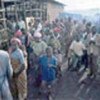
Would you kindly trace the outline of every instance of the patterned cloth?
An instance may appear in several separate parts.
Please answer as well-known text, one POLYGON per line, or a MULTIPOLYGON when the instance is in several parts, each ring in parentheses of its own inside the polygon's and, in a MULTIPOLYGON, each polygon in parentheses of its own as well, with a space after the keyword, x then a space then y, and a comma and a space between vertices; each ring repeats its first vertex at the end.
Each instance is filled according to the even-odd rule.
MULTIPOLYGON (((14 98, 20 98, 18 99, 22 98, 22 99, 26 98, 27 94, 27 83, 26 70, 25 70, 17 77, 12 79, 12 83, 11 88, 14 98)), ((15 73, 18 71, 19 67, 21 64, 25 64, 25 60, 22 52, 20 49, 18 49, 12 53, 11 56, 11 60, 14 72, 15 73)))

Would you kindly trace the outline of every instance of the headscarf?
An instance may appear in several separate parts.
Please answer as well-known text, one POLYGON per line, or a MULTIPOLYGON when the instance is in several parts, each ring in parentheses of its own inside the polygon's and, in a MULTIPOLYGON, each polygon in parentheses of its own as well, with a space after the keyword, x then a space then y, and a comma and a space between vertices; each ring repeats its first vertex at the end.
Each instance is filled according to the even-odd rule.
POLYGON ((55 33, 60 33, 61 31, 62 30, 58 27, 54 28, 54 30, 55 33))
POLYGON ((15 37, 11 39, 11 43, 14 42, 18 43, 19 47, 20 46, 22 45, 21 40, 15 37))
POLYGON ((22 34, 21 30, 19 30, 15 33, 15 37, 21 37, 22 35, 22 34))
POLYGON ((41 38, 42 36, 42 34, 38 32, 37 31, 34 35, 34 37, 41 38))

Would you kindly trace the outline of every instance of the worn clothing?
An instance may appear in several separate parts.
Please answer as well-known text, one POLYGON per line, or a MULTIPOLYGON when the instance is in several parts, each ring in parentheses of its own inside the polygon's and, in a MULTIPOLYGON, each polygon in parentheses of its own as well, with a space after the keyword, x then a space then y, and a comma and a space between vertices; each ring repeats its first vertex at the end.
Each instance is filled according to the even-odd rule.
POLYGON ((26 28, 25 24, 26 23, 22 20, 18 22, 18 25, 20 29, 25 29, 26 28))
POLYGON ((55 55, 57 59, 58 63, 58 64, 63 62, 63 55, 62 54, 59 54, 55 55))
POLYGON ((99 45, 100 41, 100 35, 96 33, 95 35, 91 35, 91 39, 90 37, 91 40, 89 40, 95 42, 90 44, 89 43, 88 50, 88 54, 94 54, 95 56, 99 56, 99 51, 100 43, 99 45))
MULTIPOLYGON (((17 77, 13 78, 12 83, 12 89, 13 93, 12 91, 14 97, 18 97, 20 99, 18 100, 22 100, 26 98, 27 94, 27 82, 26 71, 26 67, 25 70, 17 77)), ((23 64, 25 65, 25 61, 23 53, 20 49, 15 50, 13 53, 12 51, 11 58, 12 64, 14 72, 15 74, 19 69, 20 65, 23 64)))
POLYGON ((98 48, 98 55, 100 58, 100 34, 96 34, 94 40, 96 44, 97 50, 98 48))
POLYGON ((41 74, 39 66, 39 57, 45 53, 47 46, 47 44, 43 41, 42 40, 38 42, 33 41, 32 44, 33 49, 35 57, 34 62, 34 71, 35 69, 34 73, 35 71, 35 77, 34 75, 35 79, 35 82, 37 87, 40 87, 41 83, 41 74))
POLYGON ((52 46, 52 47, 57 49, 61 49, 61 45, 59 40, 56 38, 51 38, 49 41, 48 45, 52 46))
POLYGON ((83 50, 85 50, 86 49, 84 44, 80 41, 81 42, 73 41, 70 47, 70 50, 74 50, 73 51, 76 55, 81 56, 83 55, 83 50))
POLYGON ((23 52, 19 49, 17 47, 17 51, 16 49, 15 51, 11 53, 11 58, 14 59, 18 60, 20 62, 18 63, 24 64, 24 59, 23 52))
POLYGON ((42 25, 43 24, 39 23, 35 32, 36 33, 40 32, 42 29, 42 25))
POLYGON ((97 46, 100 47, 100 34, 96 34, 94 39, 96 43, 97 46))
POLYGON ((47 82, 51 82, 51 81, 55 80, 56 76, 56 72, 57 62, 56 58, 53 56, 49 59, 46 55, 41 57, 40 56, 39 63, 41 68, 42 76, 42 80, 47 82), (50 63, 52 66, 49 66, 50 63))
POLYGON ((47 44, 43 41, 37 42, 33 41, 32 44, 33 49, 35 54, 38 56, 42 54, 44 51, 45 53, 46 47, 47 49, 47 44))
POLYGON ((100 55, 99 54, 99 50, 98 46, 97 46, 94 44, 90 44, 88 48, 88 53, 89 55, 92 54, 96 56, 100 55))
POLYGON ((12 100, 12 98, 9 87, 9 83, 8 80, 10 80, 12 76, 13 72, 12 67, 10 61, 10 59, 8 53, 1 50, 0 51, 0 100, 12 100))
POLYGON ((87 48, 89 45, 89 43, 92 37, 92 34, 90 33, 85 32, 85 34, 84 32, 81 40, 82 40, 82 41, 85 45, 87 48))

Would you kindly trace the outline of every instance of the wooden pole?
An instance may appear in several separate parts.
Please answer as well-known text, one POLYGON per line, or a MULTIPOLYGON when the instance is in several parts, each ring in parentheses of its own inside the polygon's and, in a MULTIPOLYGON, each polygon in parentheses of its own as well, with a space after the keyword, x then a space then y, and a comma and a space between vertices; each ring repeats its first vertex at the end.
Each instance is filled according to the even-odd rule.
POLYGON ((16 0, 14 0, 15 10, 15 16, 17 22, 18 20, 18 13, 17 8, 17 4, 16 0))
POLYGON ((3 23, 5 30, 6 28, 6 22, 5 13, 4 0, 1 0, 1 5, 3 17, 3 23))
POLYGON ((25 0, 23 0, 23 5, 24 17, 26 29, 27 32, 28 30, 26 19, 26 8, 25 4, 26 6, 25 0))

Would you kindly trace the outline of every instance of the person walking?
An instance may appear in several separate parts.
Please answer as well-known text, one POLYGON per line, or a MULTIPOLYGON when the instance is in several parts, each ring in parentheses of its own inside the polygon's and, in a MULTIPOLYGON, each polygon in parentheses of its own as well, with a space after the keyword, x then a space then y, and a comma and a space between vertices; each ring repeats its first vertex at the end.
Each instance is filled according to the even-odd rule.
POLYGON ((14 100, 25 100, 27 96, 27 82, 26 71, 25 60, 23 52, 19 47, 18 43, 18 39, 14 38, 11 40, 11 49, 10 53, 11 61, 14 72, 13 79, 12 78, 11 88, 13 95, 14 100))

